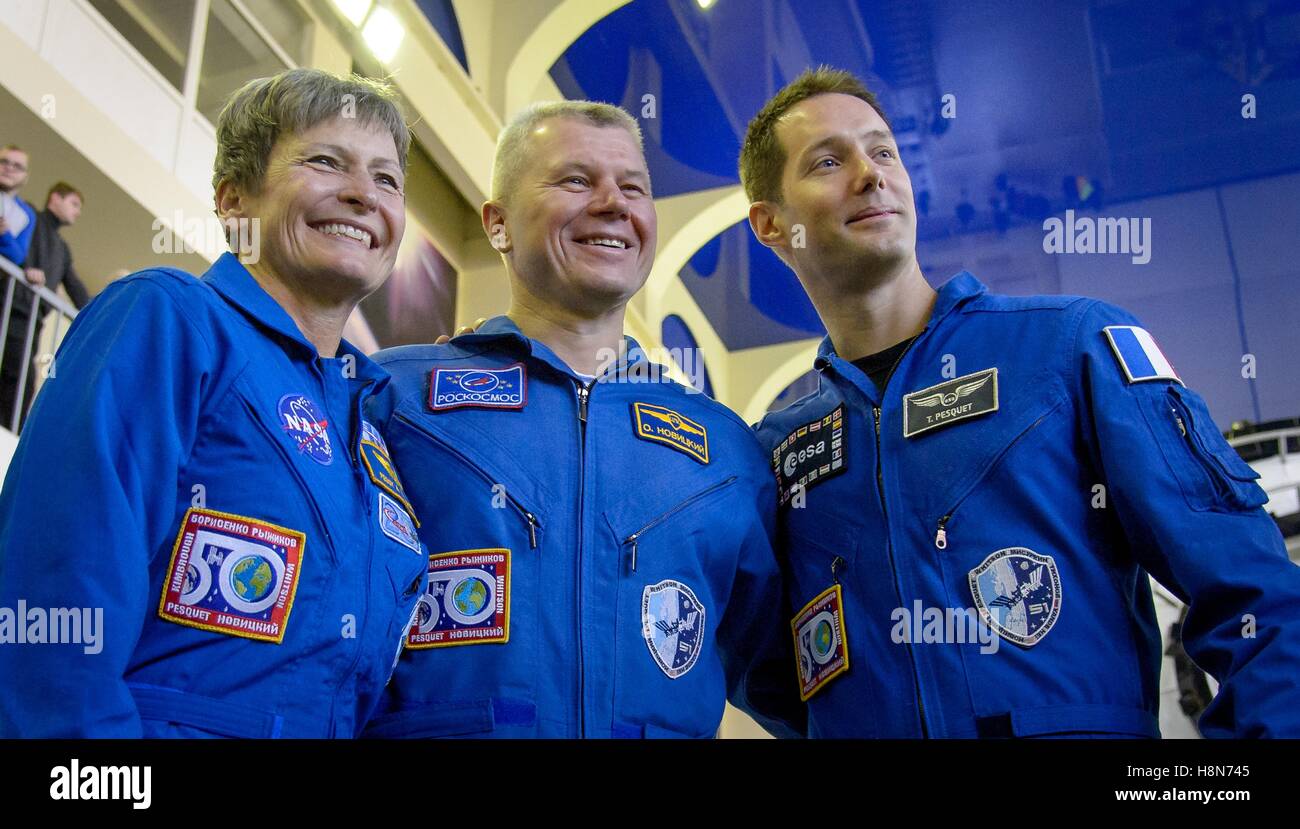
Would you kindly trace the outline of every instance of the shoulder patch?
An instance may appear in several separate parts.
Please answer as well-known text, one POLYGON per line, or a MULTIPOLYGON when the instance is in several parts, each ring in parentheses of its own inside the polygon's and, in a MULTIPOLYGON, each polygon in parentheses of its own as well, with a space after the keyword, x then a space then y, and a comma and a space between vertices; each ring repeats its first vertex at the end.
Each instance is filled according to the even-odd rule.
POLYGON ((1126 325, 1106 326, 1103 331, 1120 366, 1129 384, 1146 381, 1171 380, 1182 384, 1181 380, 1150 334, 1143 328, 1126 325))
POLYGON ((411 650, 453 646, 508 642, 509 637, 510 603, 510 550, 502 548, 464 550, 429 556, 427 591, 420 597, 405 643, 406 648, 411 650))
POLYGON ((632 405, 634 431, 637 437, 644 440, 663 443, 691 457, 702 464, 709 464, 709 453, 707 429, 700 423, 664 406, 637 401, 632 405))
POLYGON ((191 507, 182 522, 165 577, 158 613, 162 619, 191 627, 279 644, 283 639, 298 584, 306 538, 303 533, 247 517, 191 507))
POLYGON ((503 369, 466 367, 453 369, 443 368, 434 369, 430 376, 429 408, 434 411, 440 411, 458 408, 488 408, 521 410, 525 406, 527 393, 525 368, 522 362, 503 369))
POLYGON ((800 426, 788 434, 772 453, 772 462, 777 476, 779 505, 784 506, 799 489, 806 489, 846 470, 845 441, 844 406, 841 402, 833 411, 822 417, 800 426))

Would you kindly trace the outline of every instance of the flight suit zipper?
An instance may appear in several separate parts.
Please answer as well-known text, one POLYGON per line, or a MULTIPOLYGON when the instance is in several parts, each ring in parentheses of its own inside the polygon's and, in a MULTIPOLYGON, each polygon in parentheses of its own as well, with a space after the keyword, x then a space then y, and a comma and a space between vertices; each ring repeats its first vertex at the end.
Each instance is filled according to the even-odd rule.
POLYGON ((936 548, 940 550, 946 549, 948 545, 948 535, 946 527, 955 512, 969 496, 998 465, 1005 456, 1013 447, 1038 426, 1060 406, 1059 402, 1039 417, 997 453, 984 468, 982 472, 964 489, 953 505, 938 519, 934 543, 936 548))
MULTIPOLYGON (((887 546, 891 567, 893 571, 898 607, 903 607, 903 603, 892 541, 888 531, 888 517, 883 480, 883 467, 881 451, 881 408, 873 405, 876 458, 876 480, 882 515, 885 521, 887 546)), ((916 701, 923 737, 928 738, 929 736, 918 670, 911 642, 905 642, 913 674, 916 701)))
POLYGON ((585 485, 585 449, 588 414, 589 387, 580 381, 575 381, 577 390, 579 433, 579 470, 577 539, 576 584, 577 604, 576 625, 579 687, 579 737, 585 737, 585 715, 586 711, 584 650, 582 630, 583 612, 583 539, 585 535, 584 519, 585 485))
POLYGON ((631 545, 630 563, 632 572, 637 572, 637 550, 638 540, 647 532, 696 502, 711 494, 728 486, 737 480, 737 476, 733 475, 724 480, 714 484, 688 498, 671 509, 651 521, 623 540, 623 546, 631 545))
MULTIPOLYGON (((432 442, 455 457, 494 489, 500 482, 493 481, 491 477, 456 448, 429 433, 409 418, 399 413, 395 415, 396 419, 404 423, 425 439, 432 442)), ((530 511, 503 487, 501 493, 527 525, 529 535, 530 549, 538 549, 537 530, 542 527, 535 515, 530 511)))

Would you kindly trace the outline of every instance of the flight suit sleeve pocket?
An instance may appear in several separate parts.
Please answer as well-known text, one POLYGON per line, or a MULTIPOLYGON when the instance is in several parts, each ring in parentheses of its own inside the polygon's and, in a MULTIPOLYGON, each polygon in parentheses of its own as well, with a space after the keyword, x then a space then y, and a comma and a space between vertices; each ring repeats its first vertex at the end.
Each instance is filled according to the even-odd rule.
POLYGON ((1189 506, 1196 511, 1232 512, 1253 509, 1267 502, 1269 496, 1255 483, 1260 474, 1252 469, 1221 436, 1203 400, 1197 394, 1176 385, 1169 385, 1161 393, 1148 395, 1142 411, 1154 438, 1177 481, 1189 506))

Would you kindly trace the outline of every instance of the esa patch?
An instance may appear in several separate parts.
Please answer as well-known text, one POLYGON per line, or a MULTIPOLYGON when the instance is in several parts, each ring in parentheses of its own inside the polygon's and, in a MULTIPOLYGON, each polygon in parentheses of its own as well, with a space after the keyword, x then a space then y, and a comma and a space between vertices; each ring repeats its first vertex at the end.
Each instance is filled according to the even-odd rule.
POLYGON ((1136 326, 1117 326, 1106 326, 1103 330, 1129 384, 1146 381, 1171 380, 1182 384, 1181 380, 1152 337, 1146 330, 1136 326))
POLYGON ((330 465, 333 460, 333 450, 328 431, 328 422, 317 405, 304 394, 288 394, 279 399, 277 413, 283 430, 294 442, 298 452, 323 465, 330 465))
POLYGON ((969 572, 968 579, 974 601, 983 622, 1005 639, 1029 648, 1042 640, 1054 625, 1059 615, 1062 595, 1059 572, 1053 559, 1026 548, 1005 548, 991 554, 977 567, 969 572))
POLYGON ((436 412, 458 408, 475 408, 522 409, 526 401, 526 376, 523 363, 502 369, 477 368, 436 369, 431 373, 429 407, 436 412))
POLYGON ((686 674, 696 663, 704 644, 706 610, 689 587, 676 580, 666 580, 644 587, 641 606, 642 635, 657 666, 672 680, 686 674))
POLYGON ((702 464, 709 464, 709 453, 707 431, 703 425, 675 411, 659 405, 642 402, 633 402, 634 429, 637 436, 642 439, 666 444, 686 454, 702 464))
POLYGON ((844 449, 844 408, 842 404, 823 417, 805 424, 792 431, 773 451, 772 458, 778 481, 779 505, 785 505, 800 488, 805 491, 821 481, 844 472, 846 468, 844 449))
POLYGON ((282 642, 298 584, 306 538, 303 533, 246 517, 191 507, 184 517, 166 574, 158 613, 162 619, 206 630, 265 641, 282 642))
POLYGON ((994 367, 904 395, 903 402, 903 432, 906 439, 933 429, 947 426, 975 416, 998 411, 998 369, 994 367))
POLYGON ((420 543, 413 524, 412 518, 399 502, 390 497, 384 492, 379 492, 379 520, 381 529, 385 535, 411 549, 418 554, 421 552, 420 543))
POLYGON ((508 642, 509 636, 510 575, 510 550, 502 548, 465 550, 429 556, 427 591, 418 600, 414 620, 406 638, 406 648, 419 649, 464 645, 508 642))
POLYGON ((418 528, 420 524, 389 455, 386 445, 373 427, 363 420, 363 438, 359 448, 359 454, 372 482, 380 489, 397 500, 418 528))
POLYGON ((807 604, 790 622, 794 641, 801 700, 806 701, 832 680, 849 670, 849 658, 843 618, 842 591, 840 584, 835 584, 807 604))

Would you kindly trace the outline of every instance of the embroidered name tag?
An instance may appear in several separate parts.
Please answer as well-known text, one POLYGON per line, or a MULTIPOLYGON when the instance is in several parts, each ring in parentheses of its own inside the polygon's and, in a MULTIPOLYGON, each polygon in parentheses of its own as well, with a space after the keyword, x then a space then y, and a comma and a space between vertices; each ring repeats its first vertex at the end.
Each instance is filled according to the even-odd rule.
POLYGON ((299 579, 306 538, 303 533, 243 516, 193 508, 184 517, 165 578, 158 614, 165 620, 210 631, 277 643, 282 642, 299 579))
POLYGON ((526 375, 522 363, 503 369, 478 368, 436 369, 431 373, 429 406, 434 412, 465 407, 512 409, 522 409, 526 401, 526 375))
POLYGON ((849 658, 842 611, 842 590, 840 584, 835 584, 809 602, 790 622, 794 640, 801 699, 805 702, 831 681, 849 669, 849 658))
POLYGON ((777 475, 779 504, 784 506, 800 488, 805 491, 814 485, 846 470, 844 435, 844 408, 842 404, 823 417, 805 424, 792 431, 773 451, 773 464, 777 475))
POLYGON ((707 431, 703 425, 668 408, 644 402, 633 402, 634 429, 637 437, 649 441, 664 443, 704 464, 709 464, 709 453, 707 431))
POLYGON ((429 556, 427 592, 418 600, 414 621, 408 632, 406 643, 408 650, 464 645, 507 642, 509 637, 510 577, 510 550, 501 548, 465 550, 429 556))
POLYGON ((930 430, 947 426, 980 415, 996 411, 998 407, 998 370, 996 367, 961 377, 905 395, 903 399, 903 423, 904 437, 909 438, 930 430))

